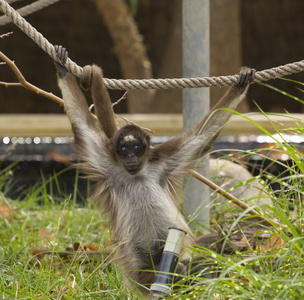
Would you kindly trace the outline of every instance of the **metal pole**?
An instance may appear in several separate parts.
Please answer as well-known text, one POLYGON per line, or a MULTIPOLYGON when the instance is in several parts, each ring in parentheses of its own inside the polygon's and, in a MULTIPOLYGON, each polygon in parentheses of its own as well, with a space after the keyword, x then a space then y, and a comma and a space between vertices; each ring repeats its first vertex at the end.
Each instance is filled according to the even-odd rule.
MULTIPOLYGON (((183 77, 201 76, 199 77, 209 76, 209 0, 183 0, 183 77)), ((193 178, 186 181, 186 189, 184 201, 184 207, 186 216, 190 219, 207 226, 209 225, 209 208, 205 206, 209 203, 209 188, 193 178)), ((203 88, 199 89, 183 89, 183 107, 184 131, 193 127, 209 110, 209 89, 203 88)), ((203 159, 204 168, 197 171, 208 178, 209 172, 209 157, 203 159)))

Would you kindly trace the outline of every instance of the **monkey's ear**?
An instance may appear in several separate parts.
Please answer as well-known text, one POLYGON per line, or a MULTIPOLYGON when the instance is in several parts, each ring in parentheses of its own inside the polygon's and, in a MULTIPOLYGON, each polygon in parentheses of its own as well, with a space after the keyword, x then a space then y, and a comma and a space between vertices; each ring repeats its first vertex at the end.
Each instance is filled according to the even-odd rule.
POLYGON ((108 149, 112 154, 116 152, 115 141, 114 142, 113 138, 109 138, 108 141, 109 141, 108 145, 107 149, 108 147, 108 149))
POLYGON ((114 138, 109 138, 109 148, 110 146, 112 151, 113 150, 115 149, 117 144, 117 140, 114 140, 114 138))
POLYGON ((148 144, 150 144, 150 136, 147 134, 145 134, 145 139, 148 144))
POLYGON ((89 90, 91 88, 92 82, 92 67, 89 65, 88 65, 84 67, 83 70, 80 81, 80 85, 82 89, 87 90, 89 90))

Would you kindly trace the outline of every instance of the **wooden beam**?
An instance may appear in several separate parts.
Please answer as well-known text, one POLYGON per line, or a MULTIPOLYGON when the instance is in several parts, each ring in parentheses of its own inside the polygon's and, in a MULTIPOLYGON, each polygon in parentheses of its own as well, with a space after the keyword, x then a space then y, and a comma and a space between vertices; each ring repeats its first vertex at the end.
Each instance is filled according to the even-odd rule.
MULTIPOLYGON (((0 114, 0 137, 24 136, 28 137, 43 136, 48 136, 52 137, 59 136, 71 136, 72 134, 70 125, 66 115, 62 114, 0 114)), ((156 136, 172 136, 182 133, 182 115, 178 114, 129 114, 121 116, 142 126, 154 130, 156 136)), ((253 134, 258 135, 263 133, 259 128, 241 116, 234 116, 226 125, 222 131, 221 135, 234 135, 232 136, 253 134)), ((297 127, 297 123, 304 123, 304 114, 276 115, 268 115, 268 117, 280 130, 293 127, 297 127)), ((261 114, 249 114, 248 117, 255 122, 271 133, 275 133, 275 130, 267 118, 261 114)), ((120 127, 126 124, 125 121, 119 118, 119 125, 120 127)))

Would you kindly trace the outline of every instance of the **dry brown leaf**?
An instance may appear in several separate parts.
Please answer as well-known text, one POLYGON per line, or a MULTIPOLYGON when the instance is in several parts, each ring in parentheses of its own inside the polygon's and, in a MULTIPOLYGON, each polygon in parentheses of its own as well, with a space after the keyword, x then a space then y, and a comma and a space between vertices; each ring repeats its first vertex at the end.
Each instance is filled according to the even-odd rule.
POLYGON ((245 276, 241 275, 240 278, 241 281, 247 283, 249 283, 249 281, 245 276))
POLYGON ((91 244, 88 244, 84 246, 84 249, 87 251, 97 251, 98 249, 91 244))
POLYGON ((41 259, 45 256, 45 250, 37 247, 35 247, 31 249, 31 254, 35 256, 36 258, 41 259))
POLYGON ((4 204, 0 204, 0 217, 9 217, 11 213, 11 209, 6 205, 4 204))
POLYGON ((246 244, 247 246, 247 251, 251 251, 252 249, 252 248, 249 243, 246 237, 244 235, 243 238, 239 241, 242 243, 246 244))
POLYGON ((68 246, 70 247, 65 248, 65 251, 72 252, 74 251, 73 247, 68 246))
POLYGON ((79 242, 75 242, 73 245, 74 252, 75 251, 82 250, 82 248, 79 242))
POLYGON ((50 238, 53 234, 53 233, 49 231, 45 228, 44 227, 39 229, 38 237, 43 241, 50 238))
POLYGON ((278 249, 282 247, 285 243, 283 239, 278 236, 274 235, 267 241, 268 242, 264 245, 260 245, 260 249, 266 251, 272 249, 278 249))

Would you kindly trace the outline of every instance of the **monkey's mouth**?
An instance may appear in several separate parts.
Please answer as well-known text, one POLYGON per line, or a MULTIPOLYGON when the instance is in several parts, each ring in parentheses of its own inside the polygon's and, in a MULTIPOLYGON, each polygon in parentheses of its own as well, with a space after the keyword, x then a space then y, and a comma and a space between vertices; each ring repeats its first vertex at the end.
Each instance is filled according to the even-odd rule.
POLYGON ((138 163, 129 163, 125 165, 125 167, 129 174, 130 173, 132 175, 136 174, 138 170, 138 163))

